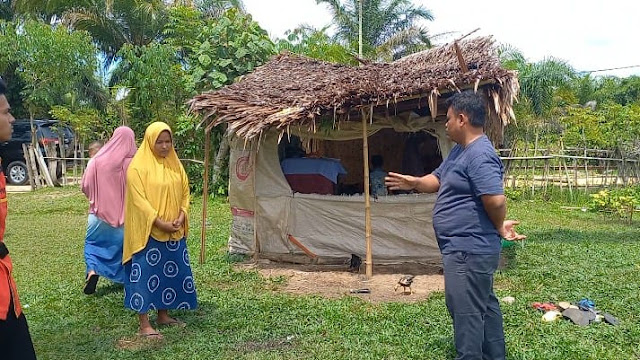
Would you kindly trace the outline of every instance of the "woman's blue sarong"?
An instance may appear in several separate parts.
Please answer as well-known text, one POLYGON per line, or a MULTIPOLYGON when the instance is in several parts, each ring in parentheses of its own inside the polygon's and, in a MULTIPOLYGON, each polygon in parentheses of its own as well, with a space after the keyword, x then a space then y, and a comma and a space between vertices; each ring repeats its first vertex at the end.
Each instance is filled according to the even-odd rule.
POLYGON ((127 276, 125 284, 125 296, 124 303, 125 307, 133 310, 140 314, 144 314, 151 310, 188 309, 195 309, 197 305, 197 296, 185 240, 160 242, 150 237, 147 245, 143 250, 133 255, 132 259, 125 264, 125 272, 127 276))
POLYGON ((123 240, 124 235, 123 226, 115 228, 103 221, 93 214, 89 214, 87 230, 85 241, 84 254, 87 274, 92 270, 99 275, 117 283, 124 283, 125 279, 124 267, 122 266, 123 240))

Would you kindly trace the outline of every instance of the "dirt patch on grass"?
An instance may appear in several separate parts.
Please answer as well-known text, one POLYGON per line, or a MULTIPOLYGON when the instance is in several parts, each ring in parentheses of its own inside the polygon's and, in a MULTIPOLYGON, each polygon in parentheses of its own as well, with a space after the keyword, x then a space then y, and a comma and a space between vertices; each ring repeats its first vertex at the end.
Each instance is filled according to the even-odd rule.
POLYGON ((271 340, 262 342, 252 341, 246 342, 236 346, 236 350, 244 352, 269 351, 293 347, 293 345, 291 341, 295 338, 292 336, 287 336, 289 337, 279 340, 271 340))
POLYGON ((306 295, 316 295, 328 298, 339 298, 345 296, 354 296, 373 303, 390 302, 414 302, 426 299, 433 291, 444 291, 444 280, 439 267, 422 268, 420 272, 415 268, 406 268, 413 271, 392 271, 399 268, 383 269, 374 269, 373 279, 367 280, 364 274, 348 272, 344 269, 325 267, 321 270, 317 267, 305 265, 291 265, 268 263, 260 263, 256 264, 242 264, 237 267, 255 269, 272 284, 275 291, 282 291, 293 294, 306 295), (410 294, 408 289, 404 294, 402 288, 394 289, 401 277, 408 274, 415 275, 410 294), (353 290, 361 290, 368 289, 370 293, 352 293, 353 290))
POLYGON ((160 339, 151 337, 144 337, 136 335, 137 336, 128 337, 117 340, 115 346, 117 349, 124 350, 134 351, 146 349, 156 349, 162 347, 164 344, 164 339, 160 339))

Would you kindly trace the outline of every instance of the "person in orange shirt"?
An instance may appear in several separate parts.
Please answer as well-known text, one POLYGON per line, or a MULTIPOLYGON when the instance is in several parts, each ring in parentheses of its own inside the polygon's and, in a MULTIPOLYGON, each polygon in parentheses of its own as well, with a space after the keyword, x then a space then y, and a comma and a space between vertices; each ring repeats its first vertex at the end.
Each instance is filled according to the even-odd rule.
MULTIPOLYGON (((15 282, 11 274, 13 267, 9 252, 4 242, 5 222, 7 214, 6 179, 0 166, 0 354, 1 358, 7 360, 27 360, 36 359, 35 353, 25 316, 22 312, 15 282)), ((0 141, 9 141, 12 133, 12 124, 15 120, 10 112, 11 108, 5 95, 7 90, 6 85, 0 77, 0 141)))

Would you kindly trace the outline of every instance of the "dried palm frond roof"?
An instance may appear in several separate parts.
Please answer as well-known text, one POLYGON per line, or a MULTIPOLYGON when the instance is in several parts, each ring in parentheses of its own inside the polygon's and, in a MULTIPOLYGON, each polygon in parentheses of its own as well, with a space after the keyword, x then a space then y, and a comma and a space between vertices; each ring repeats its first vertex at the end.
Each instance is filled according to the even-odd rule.
POLYGON ((513 117, 512 104, 519 90, 516 72, 501 68, 492 37, 479 37, 459 42, 459 50, 469 70, 463 73, 453 43, 408 56, 391 63, 377 63, 360 66, 333 64, 288 53, 280 54, 239 81, 216 91, 204 93, 193 98, 190 102, 191 111, 197 112, 207 117, 213 117, 215 126, 227 122, 231 131, 247 139, 255 138, 268 128, 274 127, 284 132, 292 125, 305 126, 311 131, 316 130, 316 120, 328 117, 342 121, 349 119, 349 113, 371 106, 387 107, 411 100, 426 101, 434 118, 438 115, 437 107, 439 95, 465 88, 482 89, 489 101, 489 113, 488 126, 501 129, 513 117))

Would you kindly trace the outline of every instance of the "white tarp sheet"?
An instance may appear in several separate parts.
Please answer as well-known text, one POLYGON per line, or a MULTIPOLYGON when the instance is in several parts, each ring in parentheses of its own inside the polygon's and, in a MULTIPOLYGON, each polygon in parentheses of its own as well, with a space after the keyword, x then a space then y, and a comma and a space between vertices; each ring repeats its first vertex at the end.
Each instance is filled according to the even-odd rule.
MULTIPOLYGON (((229 248, 231 252, 248 254, 254 252, 257 240, 260 252, 272 254, 303 254, 302 250, 289 240, 289 234, 316 255, 330 257, 348 257, 353 254, 365 257, 364 196, 334 196, 307 194, 293 194, 281 170, 277 150, 277 133, 269 133, 263 140, 257 153, 241 140, 232 140, 231 145, 230 176, 230 194, 229 199, 233 214, 232 229, 229 241, 229 248)), ((408 260, 439 261, 439 253, 431 222, 431 215, 436 196, 431 194, 412 195, 382 196, 371 202, 373 257, 376 263, 408 260)), ((437 127, 433 131, 442 129, 437 127)))

